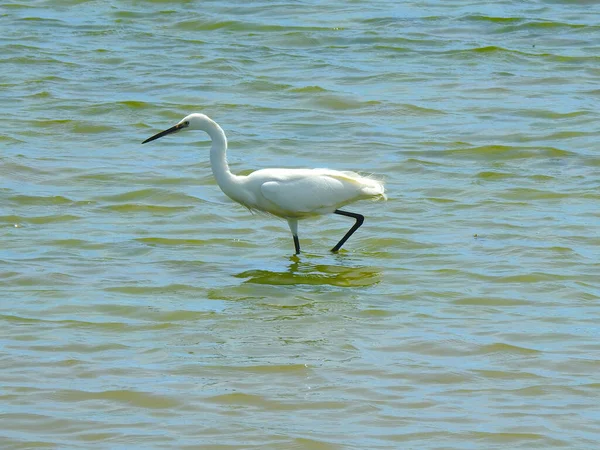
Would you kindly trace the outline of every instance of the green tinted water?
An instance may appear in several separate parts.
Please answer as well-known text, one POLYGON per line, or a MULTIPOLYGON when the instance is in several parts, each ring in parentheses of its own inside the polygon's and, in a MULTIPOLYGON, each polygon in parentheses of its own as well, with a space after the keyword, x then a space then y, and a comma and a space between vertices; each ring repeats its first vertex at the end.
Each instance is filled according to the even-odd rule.
POLYGON ((11 2, 2 7, 0 134, 0 384, 2 448, 259 448, 263 449, 488 448, 593 448, 598 442, 600 251, 598 124, 600 29, 596 5, 582 2, 504 2, 488 5, 457 0, 445 2, 237 3, 220 2, 39 0, 11 2), (338 215, 300 223, 303 254, 296 259, 286 222, 249 213, 223 196, 211 176, 206 136, 182 134, 141 147, 141 141, 192 112, 205 112, 222 125, 230 140, 230 165, 238 174, 265 167, 326 167, 372 174, 385 178, 390 201, 358 204, 349 209, 365 214, 367 222, 336 256, 327 252, 351 225, 338 215))

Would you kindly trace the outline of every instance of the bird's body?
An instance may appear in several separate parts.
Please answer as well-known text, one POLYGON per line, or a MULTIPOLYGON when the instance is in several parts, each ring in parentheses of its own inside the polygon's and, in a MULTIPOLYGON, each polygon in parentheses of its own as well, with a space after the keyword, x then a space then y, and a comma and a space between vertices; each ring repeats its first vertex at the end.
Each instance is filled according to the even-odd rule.
POLYGON ((297 228, 299 219, 333 213, 354 217, 358 222, 333 250, 337 251, 345 241, 362 223, 364 219, 361 215, 342 211, 337 208, 359 200, 386 198, 383 184, 379 181, 351 172, 322 169, 264 169, 253 172, 246 176, 239 176, 231 173, 226 159, 227 141, 224 131, 216 122, 202 114, 191 114, 171 128, 148 138, 144 143, 183 129, 197 129, 207 132, 212 140, 210 155, 212 171, 219 186, 226 195, 250 210, 268 213, 287 220, 294 237, 296 253, 300 251, 297 228))
POLYGON ((287 219, 292 218, 299 219, 331 213, 345 205, 361 199, 367 199, 384 194, 380 183, 351 172, 344 172, 325 169, 262 169, 245 176, 237 177, 236 181, 241 189, 227 193, 231 198, 251 210, 262 211, 287 219))

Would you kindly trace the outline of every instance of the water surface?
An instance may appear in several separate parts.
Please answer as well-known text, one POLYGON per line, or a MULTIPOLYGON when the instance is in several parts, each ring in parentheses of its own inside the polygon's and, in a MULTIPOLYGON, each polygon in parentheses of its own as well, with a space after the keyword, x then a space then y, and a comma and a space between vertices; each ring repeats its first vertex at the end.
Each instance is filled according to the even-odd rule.
POLYGON ((599 139, 600 28, 595 3, 562 1, 442 2, 255 2, 16 0, 1 7, 0 137, 0 387, 2 448, 152 448, 369 449, 594 448, 600 439, 598 398, 600 386, 599 139), (327 252, 351 225, 347 218, 335 216, 300 223, 303 255, 293 258, 293 244, 286 222, 250 213, 221 194, 210 173, 207 136, 185 133, 141 146, 141 141, 193 112, 207 113, 223 126, 230 140, 230 166, 238 174, 265 167, 326 167, 372 174, 385 180, 390 199, 385 203, 364 202, 347 208, 366 215, 366 223, 336 256, 327 252))

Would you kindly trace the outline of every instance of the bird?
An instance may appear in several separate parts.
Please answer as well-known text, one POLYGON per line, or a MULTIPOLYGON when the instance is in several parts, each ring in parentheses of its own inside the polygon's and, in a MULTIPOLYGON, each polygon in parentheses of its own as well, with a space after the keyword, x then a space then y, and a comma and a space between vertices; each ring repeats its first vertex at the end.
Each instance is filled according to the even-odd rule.
POLYGON ((224 130, 213 120, 206 115, 198 113, 193 113, 185 117, 175 125, 150 137, 142 142, 142 145, 173 133, 187 130, 200 130, 208 134, 211 139, 210 160, 213 174, 220 189, 230 198, 252 211, 264 212, 287 220, 294 241, 295 255, 300 254, 300 244, 298 234, 298 220, 332 213, 356 219, 354 225, 330 251, 336 253, 350 237, 364 223, 364 215, 339 209, 348 204, 364 199, 383 200, 387 199, 383 182, 349 171, 341 171, 322 168, 307 169, 299 168, 277 168, 261 169, 246 175, 236 175, 231 172, 227 160, 227 140, 224 130))

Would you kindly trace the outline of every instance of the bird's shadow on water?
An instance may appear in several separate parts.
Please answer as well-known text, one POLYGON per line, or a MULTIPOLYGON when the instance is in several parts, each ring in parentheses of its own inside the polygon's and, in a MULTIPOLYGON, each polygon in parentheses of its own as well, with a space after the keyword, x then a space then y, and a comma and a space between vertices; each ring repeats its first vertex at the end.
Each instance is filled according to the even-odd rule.
POLYGON ((304 254, 300 256, 295 255, 289 258, 290 263, 285 270, 278 271, 259 269, 248 270, 235 275, 238 278, 244 278, 246 283, 273 285, 325 285, 345 287, 362 287, 371 286, 380 282, 381 278, 381 269, 377 267, 352 264, 346 255, 338 254, 324 256, 304 254))

